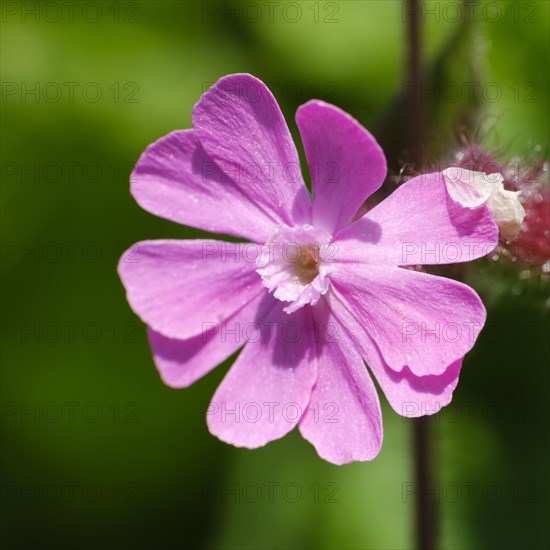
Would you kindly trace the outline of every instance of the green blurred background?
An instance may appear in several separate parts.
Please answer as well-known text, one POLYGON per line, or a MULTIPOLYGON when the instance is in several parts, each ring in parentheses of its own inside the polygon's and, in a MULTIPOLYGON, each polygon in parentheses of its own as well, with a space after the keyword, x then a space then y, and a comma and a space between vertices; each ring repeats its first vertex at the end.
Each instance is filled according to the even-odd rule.
MULTIPOLYGON (((406 50, 404 18, 401 1, 351 1, 333 2, 2 2, 1 62, 2 362, 2 536, 4 548, 109 548, 392 549, 413 547, 414 500, 407 492, 412 477, 410 422, 394 414, 382 396, 385 436, 382 452, 374 462, 337 467, 322 461, 297 432, 254 452, 224 445, 207 432, 204 409, 229 365, 223 365, 189 389, 177 391, 164 387, 153 365, 143 326, 130 310, 115 270, 120 252, 140 239, 201 237, 204 233, 159 219, 141 210, 128 193, 128 173, 146 145, 174 129, 191 127, 191 108, 205 90, 222 75, 249 71, 270 85, 299 144, 293 117, 297 106, 316 96, 343 107, 372 131, 389 151, 391 170, 398 172, 402 129, 401 96, 406 50)), ((469 280, 488 304, 489 321, 474 351, 467 356, 452 406, 433 419, 438 485, 433 488, 440 507, 441 549, 547 548, 550 543, 548 520, 549 406, 548 283, 500 261, 477 271, 469 280)), ((460 2, 427 2, 422 31, 424 58, 437 82, 498 83, 502 96, 452 102, 444 98, 434 103, 428 137, 435 150, 450 142, 457 123, 474 111, 487 143, 527 159, 537 145, 547 151, 549 134, 548 2, 479 2, 470 23, 460 2)))

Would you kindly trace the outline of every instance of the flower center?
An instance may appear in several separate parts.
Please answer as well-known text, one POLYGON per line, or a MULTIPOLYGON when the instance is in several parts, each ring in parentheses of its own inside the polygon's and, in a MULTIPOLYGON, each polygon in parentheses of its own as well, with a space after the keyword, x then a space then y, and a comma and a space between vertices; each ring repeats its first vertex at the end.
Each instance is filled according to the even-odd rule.
POLYGON ((262 248, 261 254, 257 261, 257 272, 261 276, 263 284, 273 293, 274 297, 282 301, 291 302, 283 311, 291 313, 307 304, 314 305, 329 288, 329 280, 327 276, 330 271, 330 267, 328 263, 331 235, 308 224, 292 228, 287 226, 282 226, 262 248))
POLYGON ((296 259, 290 261, 294 263, 294 271, 296 276, 303 285, 309 284, 318 276, 319 272, 320 257, 319 256, 319 246, 315 242, 297 247, 296 259))

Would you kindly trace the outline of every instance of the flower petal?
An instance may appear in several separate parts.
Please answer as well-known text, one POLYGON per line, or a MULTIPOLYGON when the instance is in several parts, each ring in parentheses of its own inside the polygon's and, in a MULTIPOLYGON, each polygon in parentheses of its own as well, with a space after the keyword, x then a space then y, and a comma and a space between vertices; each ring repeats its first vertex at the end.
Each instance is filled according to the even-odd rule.
POLYGON ((223 441, 241 447, 256 448, 283 436, 293 429, 298 422, 308 404, 317 373, 311 317, 311 308, 307 306, 290 315, 282 312, 283 304, 268 296, 265 302, 267 314, 263 319, 260 339, 248 343, 218 388, 207 411, 207 420, 210 432, 223 441))
POLYGON ((296 115, 296 121, 301 134, 310 171, 314 198, 313 207, 313 221, 314 225, 332 233, 344 227, 350 222, 366 199, 380 187, 386 175, 387 169, 384 153, 372 135, 348 114, 333 105, 315 100, 307 103, 299 108, 296 115))
POLYGON ((183 388, 189 386, 212 370, 243 346, 251 338, 255 338, 259 324, 257 318, 259 306, 265 295, 261 292, 232 317, 220 323, 211 324, 206 327, 203 333, 186 340, 179 340, 168 338, 148 327, 149 340, 155 363, 165 384, 175 388, 183 388))
POLYGON ((138 242, 123 255, 118 266, 119 274, 126 289, 128 302, 139 317, 154 330, 169 338, 184 340, 200 334, 207 328, 228 318, 238 311, 264 290, 259 276, 255 271, 255 262, 249 254, 256 254, 251 248, 259 245, 208 240, 160 240, 138 242))
POLYGON ((325 301, 321 300, 315 309, 315 322, 320 325, 318 376, 309 405, 299 425, 300 432, 304 438, 314 445, 319 455, 326 460, 335 464, 345 464, 350 462, 371 460, 377 456, 381 448, 383 437, 382 416, 377 392, 363 361, 344 326, 339 324, 331 314, 325 301))
POLYGON ((403 184, 386 199, 349 227, 337 234, 338 259, 388 265, 444 264, 470 261, 490 253, 498 243, 498 229, 487 207, 483 206, 475 210, 464 208, 457 204, 448 196, 442 173, 433 173, 416 177, 403 184))
POLYGON ((193 125, 205 150, 245 193, 274 220, 281 224, 294 225, 295 222, 310 223, 310 198, 302 177, 298 154, 285 121, 276 100, 264 83, 249 74, 236 74, 222 78, 207 92, 203 95, 193 109, 193 125))
POLYGON ((214 160, 207 155, 193 130, 183 130, 170 133, 149 146, 141 156, 131 177, 131 192, 140 206, 151 213, 176 222, 216 233, 223 233, 249 239, 253 241, 265 242, 274 231, 276 226, 272 219, 256 205, 246 193, 246 189, 239 188, 228 176, 221 172, 214 160))
POLYGON ((415 376, 442 375, 451 364, 462 358, 473 346, 486 320, 486 311, 478 295, 469 287, 456 281, 397 267, 375 266, 364 266, 360 264, 336 264, 331 274, 331 280, 343 301, 377 345, 386 363, 394 370, 400 372, 407 366, 415 376))
POLYGON ((376 345, 334 292, 327 300, 333 315, 340 325, 347 328, 354 336, 354 340, 363 357, 380 385, 391 406, 398 414, 408 417, 417 417, 436 413, 451 402, 453 392, 457 385, 462 363, 462 359, 455 362, 440 376, 416 376, 406 367, 400 372, 396 372, 385 363, 376 345))
POLYGON ((456 361, 441 375, 416 376, 406 367, 400 373, 396 372, 386 365, 377 349, 371 347, 371 353, 365 356, 367 363, 381 387, 392 408, 400 415, 406 417, 417 417, 435 414, 443 407, 449 404, 452 399, 453 392, 457 385, 462 364, 462 359, 456 361))

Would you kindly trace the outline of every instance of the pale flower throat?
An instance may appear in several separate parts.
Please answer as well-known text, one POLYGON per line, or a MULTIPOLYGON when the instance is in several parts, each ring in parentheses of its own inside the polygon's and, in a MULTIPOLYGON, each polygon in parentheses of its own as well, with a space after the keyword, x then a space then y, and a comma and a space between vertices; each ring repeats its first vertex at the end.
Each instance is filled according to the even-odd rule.
POLYGON ((310 225, 306 224, 294 227, 282 226, 261 249, 261 254, 257 260, 257 272, 261 276, 263 284, 272 292, 275 298, 285 302, 291 302, 283 311, 291 313, 307 304, 314 305, 329 288, 330 259, 334 252, 335 245, 331 244, 331 236, 325 231, 316 229, 310 225))

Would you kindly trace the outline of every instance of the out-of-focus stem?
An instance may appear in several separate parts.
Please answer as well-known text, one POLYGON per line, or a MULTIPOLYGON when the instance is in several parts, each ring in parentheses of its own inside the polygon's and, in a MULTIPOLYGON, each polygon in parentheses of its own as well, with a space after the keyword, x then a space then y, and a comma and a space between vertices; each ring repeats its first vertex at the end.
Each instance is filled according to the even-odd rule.
POLYGON ((430 417, 424 416, 413 420, 414 461, 417 494, 416 509, 416 546, 418 550, 435 550, 436 546, 437 526, 437 511, 434 500, 429 497, 434 491, 432 460, 430 417))
POLYGON ((421 0, 404 0, 406 4, 404 12, 406 13, 407 53, 406 61, 407 89, 412 91, 404 97, 406 102, 405 109, 406 125, 405 129, 408 154, 412 162, 418 165, 421 161, 422 147, 424 140, 424 121, 422 85, 423 80, 421 58, 421 35, 420 31, 421 21, 421 0))
MULTIPOLYGON (((421 38, 421 0, 404 0, 406 4, 402 13, 406 14, 407 55, 406 60, 407 89, 413 92, 407 95, 405 109, 405 128, 408 156, 417 169, 421 169, 422 157, 422 151, 425 135, 425 118, 422 89, 423 84, 421 38)), ((434 501, 430 497, 430 492, 433 488, 432 450, 430 444, 430 426, 429 417, 425 416, 412 421, 413 433, 413 448, 417 498, 415 510, 416 544, 418 550, 435 550, 436 546, 437 524, 437 512, 434 501)))

